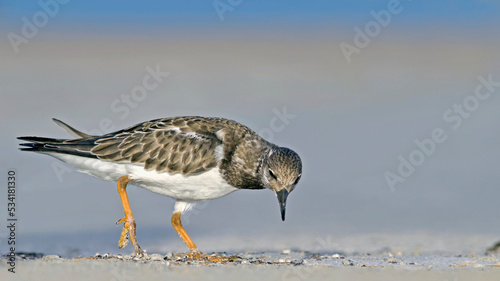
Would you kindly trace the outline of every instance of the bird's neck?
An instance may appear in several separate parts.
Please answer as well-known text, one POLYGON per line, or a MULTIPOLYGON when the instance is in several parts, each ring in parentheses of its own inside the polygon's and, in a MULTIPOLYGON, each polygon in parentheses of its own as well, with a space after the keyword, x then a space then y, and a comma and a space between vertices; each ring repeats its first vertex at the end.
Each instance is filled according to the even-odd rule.
POLYGON ((256 153, 249 153, 243 150, 235 152, 226 164, 222 163, 221 168, 223 171, 223 178, 231 185, 240 189, 264 189, 265 187, 262 170, 268 153, 270 148, 263 147, 256 153))

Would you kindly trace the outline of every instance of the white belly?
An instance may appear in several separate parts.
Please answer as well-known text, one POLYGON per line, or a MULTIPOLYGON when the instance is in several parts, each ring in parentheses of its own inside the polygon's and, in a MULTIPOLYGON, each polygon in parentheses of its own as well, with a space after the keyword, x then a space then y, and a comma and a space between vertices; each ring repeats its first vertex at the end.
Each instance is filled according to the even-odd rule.
POLYGON ((73 166, 79 171, 109 181, 117 181, 119 177, 127 175, 134 180, 130 183, 139 186, 159 194, 182 200, 191 201, 208 200, 218 198, 226 195, 237 190, 237 188, 230 186, 220 175, 218 168, 214 168, 206 172, 195 175, 170 174, 166 172, 146 171, 143 165, 126 163, 119 163, 103 160, 64 154, 47 154, 57 158, 73 166))

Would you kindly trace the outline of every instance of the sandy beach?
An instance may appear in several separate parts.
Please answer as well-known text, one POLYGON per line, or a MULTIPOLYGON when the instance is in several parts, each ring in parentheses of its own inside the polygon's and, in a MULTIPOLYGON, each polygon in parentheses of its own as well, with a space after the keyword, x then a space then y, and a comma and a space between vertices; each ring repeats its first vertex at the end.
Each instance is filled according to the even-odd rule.
MULTIPOLYGON (((490 236, 464 235, 458 236, 422 235, 387 235, 362 235, 347 237, 328 237, 322 241, 316 237, 300 236, 301 249, 273 249, 272 243, 265 245, 257 245, 233 238, 221 239, 230 247, 250 250, 236 250, 225 252, 209 252, 209 256, 214 255, 229 258, 221 262, 209 261, 209 257, 199 260, 193 260, 180 253, 167 251, 172 245, 161 243, 152 252, 141 258, 129 254, 116 254, 117 250, 110 245, 99 245, 99 240, 93 245, 102 249, 108 249, 110 253, 100 253, 90 254, 85 248, 75 252, 74 246, 71 251, 47 249, 48 254, 38 253, 22 253, 17 256, 14 274, 8 271, 11 266, 6 259, 2 259, 0 265, 0 277, 10 280, 52 280, 62 278, 74 280, 108 280, 125 281, 143 278, 150 280, 163 280, 168 277, 183 280, 198 280, 202 278, 209 280, 384 280, 497 280, 500 273, 500 253, 493 253, 486 255, 484 250, 495 238, 490 236), (69 257, 78 253, 77 257, 69 257)), ((200 239, 201 244, 213 244, 218 239, 200 239)), ((42 239, 40 243, 46 245, 55 243, 42 239)), ((121 250, 126 253, 131 250, 121 250)), ((37 246, 30 246, 31 250, 37 246)))
POLYGON ((40 259, 18 262, 16 274, 7 272, 5 259, 1 261, 0 272, 1 280, 50 280, 59 279, 82 280, 109 280, 124 281, 141 279, 150 280, 163 280, 167 279, 182 280, 339 280, 448 280, 498 280, 500 263, 499 259, 495 257, 455 257, 433 256, 374 256, 370 255, 360 256, 341 256, 336 253, 332 256, 314 255, 293 252, 289 253, 263 253, 255 254, 238 254, 242 259, 222 264, 199 261, 192 261, 178 260, 157 254, 152 254, 146 259, 135 259, 131 257, 113 256, 96 257, 96 261, 86 258, 63 259, 57 256, 47 256, 40 259))

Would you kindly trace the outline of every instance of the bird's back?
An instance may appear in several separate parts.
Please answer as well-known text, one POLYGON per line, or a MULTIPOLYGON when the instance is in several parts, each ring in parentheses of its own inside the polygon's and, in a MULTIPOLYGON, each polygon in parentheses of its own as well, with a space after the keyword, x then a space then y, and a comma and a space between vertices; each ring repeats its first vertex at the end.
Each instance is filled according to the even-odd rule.
POLYGON ((225 179, 233 186, 247 188, 252 185, 256 186, 255 172, 260 155, 255 152, 260 152, 273 145, 263 139, 249 128, 235 121, 223 118, 191 116, 164 118, 143 122, 130 127, 100 136, 92 136, 80 132, 59 120, 54 120, 65 130, 82 137, 74 139, 59 139, 35 137, 22 137, 18 138, 32 143, 21 144, 27 147, 22 150, 46 153, 55 156, 59 154, 66 154, 72 157, 80 157, 93 158, 118 163, 127 163, 143 165, 145 170, 154 170, 158 172, 178 173, 186 175, 201 173, 219 166, 225 179))

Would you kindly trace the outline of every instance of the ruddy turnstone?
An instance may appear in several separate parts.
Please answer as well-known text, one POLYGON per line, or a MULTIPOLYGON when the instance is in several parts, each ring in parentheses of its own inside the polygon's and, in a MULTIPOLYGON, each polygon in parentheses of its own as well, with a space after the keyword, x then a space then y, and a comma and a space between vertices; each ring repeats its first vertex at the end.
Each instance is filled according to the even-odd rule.
POLYGON ((144 254, 136 239, 136 225, 126 191, 127 184, 131 183, 159 194, 175 198, 174 212, 171 221, 174 228, 189 248, 191 257, 200 257, 200 252, 186 232, 181 223, 181 214, 186 212, 198 201, 215 199, 240 189, 271 189, 278 199, 282 220, 285 220, 286 200, 301 178, 302 164, 299 155, 290 149, 270 143, 246 126, 228 119, 199 117, 194 116, 158 119, 141 123, 125 129, 99 136, 89 135, 75 129, 57 119, 52 119, 76 139, 59 139, 29 136, 17 138, 29 142, 20 144, 25 147, 20 150, 38 152, 52 156, 73 166, 81 172, 109 181, 116 181, 119 195, 124 209, 125 217, 116 222, 124 225, 119 242, 119 248, 125 247, 130 239, 138 257, 144 254))

